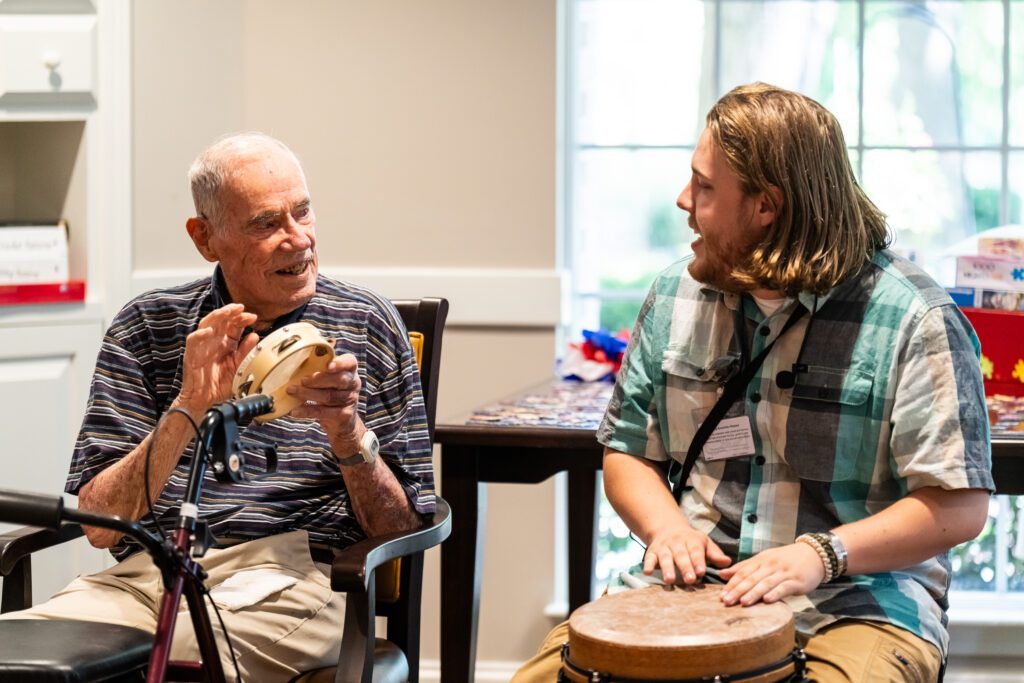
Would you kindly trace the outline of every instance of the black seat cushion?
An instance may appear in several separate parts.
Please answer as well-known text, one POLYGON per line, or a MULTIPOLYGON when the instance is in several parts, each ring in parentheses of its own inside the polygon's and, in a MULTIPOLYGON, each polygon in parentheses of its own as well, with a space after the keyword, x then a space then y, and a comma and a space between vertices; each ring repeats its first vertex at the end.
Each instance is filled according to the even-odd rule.
POLYGON ((154 636, 143 630, 123 626, 83 621, 27 620, 0 620, 0 681, 63 683, 78 683, 106 681, 142 681, 154 636))

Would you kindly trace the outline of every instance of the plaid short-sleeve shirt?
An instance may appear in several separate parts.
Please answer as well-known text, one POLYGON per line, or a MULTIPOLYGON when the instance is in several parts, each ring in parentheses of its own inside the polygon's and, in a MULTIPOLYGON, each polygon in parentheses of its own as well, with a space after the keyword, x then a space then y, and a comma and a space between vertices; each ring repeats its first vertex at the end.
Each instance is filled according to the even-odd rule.
MULTIPOLYGON (((706 533, 736 561, 791 542, 803 532, 825 531, 872 515, 919 487, 994 489, 990 468, 990 439, 976 334, 945 292, 910 262, 880 250, 866 267, 822 297, 800 294, 766 319, 750 296, 718 292, 691 279, 684 259, 665 270, 653 284, 639 317, 597 440, 612 449, 657 461, 684 461, 690 441, 718 398, 721 385, 773 340, 778 340, 729 416, 748 416, 753 431, 753 455, 712 461, 698 457, 680 505, 693 526, 706 533), (800 364, 793 387, 781 388, 776 375, 800 364), (778 334, 798 305, 809 310, 789 331, 778 334)), ((946 610, 951 567, 946 553, 901 571, 846 577, 788 601, 796 612, 798 629, 807 635, 841 618, 879 620, 907 629, 947 651, 946 610)))

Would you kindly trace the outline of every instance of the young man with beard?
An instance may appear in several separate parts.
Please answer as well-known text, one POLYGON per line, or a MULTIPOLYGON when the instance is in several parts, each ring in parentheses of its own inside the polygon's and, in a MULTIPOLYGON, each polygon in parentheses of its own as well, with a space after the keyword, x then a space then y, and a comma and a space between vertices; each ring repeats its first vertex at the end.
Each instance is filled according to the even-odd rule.
MULTIPOLYGON (((692 256, 661 272, 644 302, 598 440, 605 445, 604 474, 607 498, 646 547, 642 571, 670 583, 723 582, 722 602, 741 606, 785 600, 794 611, 811 678, 816 681, 935 681, 947 651, 948 549, 977 535, 984 526, 991 491, 990 442, 976 335, 947 294, 916 266, 890 252, 884 217, 855 182, 841 130, 833 115, 808 97, 763 84, 753 84, 730 91, 711 110, 692 159, 692 177, 677 200, 696 235, 692 256), (684 481, 678 481, 690 447, 728 380, 762 362, 722 418, 753 445, 735 449, 711 431, 684 481)), ((551 633, 538 655, 521 669, 513 681, 552 681, 558 669, 558 649, 566 639, 565 623, 551 633)))
MULTIPOLYGON (((181 408, 198 423, 209 408, 230 398, 232 379, 239 365, 261 338, 290 323, 307 322, 334 343, 337 355, 326 368, 287 391, 303 401, 286 416, 246 428, 241 440, 248 461, 262 463, 262 446, 277 446, 277 472, 239 485, 206 480, 198 509, 221 545, 200 559, 216 600, 216 586, 233 576, 252 594, 244 603, 221 609, 245 681, 285 681, 300 672, 337 663, 345 600, 330 589, 329 568, 311 560, 309 541, 343 547, 367 537, 413 528, 435 507, 431 447, 417 367, 404 326, 391 303, 366 288, 318 275, 316 219, 303 172, 296 156, 280 141, 259 133, 226 136, 199 155, 189 173, 196 214, 186 221, 186 230, 203 258, 218 265, 210 278, 137 296, 116 316, 102 343, 85 417, 71 463, 66 490, 79 496, 79 507, 140 522, 152 531, 145 491, 154 502, 153 513, 168 528, 178 516, 190 468, 193 428, 184 416, 167 414, 181 408)), ((114 531, 87 527, 86 534, 93 546, 109 549, 119 564, 95 575, 79 578, 47 602, 5 618, 80 619, 121 624, 155 632, 162 585, 158 570, 137 545, 114 531)), ((191 621, 185 613, 178 617, 171 659, 199 659, 191 621)), ((218 638, 225 673, 234 678, 227 646, 218 638)))

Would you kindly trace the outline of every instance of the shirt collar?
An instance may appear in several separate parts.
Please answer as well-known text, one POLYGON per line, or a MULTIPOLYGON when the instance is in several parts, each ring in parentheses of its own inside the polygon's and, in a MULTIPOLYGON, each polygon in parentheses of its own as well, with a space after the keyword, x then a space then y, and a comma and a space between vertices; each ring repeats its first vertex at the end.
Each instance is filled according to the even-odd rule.
MULTIPOLYGON (((232 302, 231 295, 219 264, 215 268, 212 278, 212 294, 214 309, 220 308, 232 302)), ((286 325, 300 321, 305 312, 308 301, 290 312, 278 317, 269 328, 257 332, 261 338, 286 325)), ((243 332, 243 337, 253 330, 247 327, 243 332)))
MULTIPOLYGON (((710 285, 701 283, 701 291, 706 294, 717 294, 729 310, 734 311, 739 310, 743 297, 741 294, 724 291, 710 285)), ((805 291, 798 294, 796 298, 806 309, 812 313, 821 308, 824 304, 833 294, 837 290, 834 288, 821 295, 814 295, 813 293, 805 291)), ((785 306, 782 310, 788 310, 785 306)))

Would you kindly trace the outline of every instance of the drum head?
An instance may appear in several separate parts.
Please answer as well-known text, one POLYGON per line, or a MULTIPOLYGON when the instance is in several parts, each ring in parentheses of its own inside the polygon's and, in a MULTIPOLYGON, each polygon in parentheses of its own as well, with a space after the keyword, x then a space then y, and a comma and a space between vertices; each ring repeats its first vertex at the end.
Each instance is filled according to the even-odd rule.
MULTIPOLYGON (((576 667, 634 679, 665 680, 733 675, 753 671, 784 659, 794 650, 795 628, 791 609, 783 603, 725 607, 720 600, 721 586, 700 584, 694 587, 655 587, 630 590, 602 597, 576 610, 569 619, 569 657, 576 667)), ((769 681, 782 679, 783 675, 748 679, 769 681)))

